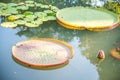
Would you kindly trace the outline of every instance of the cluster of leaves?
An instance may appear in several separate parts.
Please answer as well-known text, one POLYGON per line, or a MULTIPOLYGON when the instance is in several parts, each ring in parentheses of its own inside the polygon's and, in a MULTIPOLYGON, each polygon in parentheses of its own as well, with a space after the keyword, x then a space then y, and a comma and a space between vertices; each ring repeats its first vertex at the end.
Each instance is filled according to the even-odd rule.
POLYGON ((13 27, 11 28, 19 26, 35 27, 39 27, 39 25, 43 23, 45 21, 52 20, 56 20, 56 16, 55 18, 56 13, 59 9, 57 7, 50 5, 46 5, 39 3, 38 3, 34 1, 24 1, 26 2, 14 3, 0 3, 0 16, 2 19, 2 24, 1 22, 0 26, 7 27, 13 27))
POLYGON ((117 2, 111 2, 107 1, 107 3, 106 1, 104 7, 111 11, 116 12, 114 13, 120 14, 120 4, 117 2))

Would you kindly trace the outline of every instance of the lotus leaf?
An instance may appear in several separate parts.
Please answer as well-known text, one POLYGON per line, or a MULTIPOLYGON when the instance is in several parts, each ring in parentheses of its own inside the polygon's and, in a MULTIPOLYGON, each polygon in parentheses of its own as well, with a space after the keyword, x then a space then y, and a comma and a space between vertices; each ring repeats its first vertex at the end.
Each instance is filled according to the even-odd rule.
POLYGON ((7 4, 3 3, 0 3, 0 8, 3 7, 7 7, 7 4))
POLYGON ((35 2, 33 1, 25 1, 25 3, 29 4, 33 4, 35 2))
POLYGON ((53 11, 49 10, 44 10, 44 13, 51 14, 49 13, 53 13, 53 11))
POLYGON ((48 15, 46 13, 40 12, 36 12, 33 14, 40 18, 46 17, 48 15))
POLYGON ((117 26, 118 26, 119 21, 119 17, 115 14, 111 12, 110 12, 107 10, 100 9, 98 8, 99 9, 84 7, 71 7, 69 8, 65 8, 58 11, 56 15, 57 19, 58 22, 65 27, 72 29, 77 29, 81 30, 86 29, 94 31, 101 31, 110 30, 116 27, 117 26))
POLYGON ((18 27, 16 26, 18 25, 12 22, 5 22, 1 23, 2 28, 3 27, 10 28, 18 27))
POLYGON ((21 6, 17 6, 17 9, 22 10, 28 10, 30 8, 28 7, 23 5, 21 6))
POLYGON ((39 24, 33 22, 31 23, 26 23, 25 25, 28 27, 39 27, 39 24))
POLYGON ((35 17, 36 18, 38 17, 34 15, 27 15, 24 19, 24 20, 29 22, 34 21, 35 17))
POLYGON ((9 17, 8 15, 8 20, 13 21, 17 19, 18 19, 18 17, 14 15, 10 15, 9 17))
POLYGON ((23 25, 27 22, 22 20, 21 20, 18 20, 14 21, 14 23, 19 25, 23 25))
POLYGON ((21 6, 26 4, 23 2, 19 2, 18 5, 21 6))
POLYGON ((32 4, 26 4, 26 6, 30 7, 34 7, 36 5, 32 4))
POLYGON ((7 3, 8 7, 15 7, 19 5, 15 3, 8 3, 8 5, 7 3))
POLYGON ((6 12, 12 14, 18 14, 18 12, 16 8, 12 8, 10 6, 7 10, 6 8, 6 12))
POLYGON ((42 5, 42 3, 40 7, 43 8, 48 9, 50 7, 47 5, 42 5))
POLYGON ((22 14, 26 15, 24 16, 31 15, 34 13, 30 11, 27 11, 22 14))
POLYGON ((47 19, 50 20, 56 20, 56 17, 52 16, 47 16, 47 19))
POLYGON ((25 15, 21 14, 16 14, 18 15, 13 15, 17 17, 17 19, 19 19, 22 18, 20 19, 24 18, 25 15))
POLYGON ((41 7, 43 5, 40 3, 35 3, 36 8, 37 7, 41 7))

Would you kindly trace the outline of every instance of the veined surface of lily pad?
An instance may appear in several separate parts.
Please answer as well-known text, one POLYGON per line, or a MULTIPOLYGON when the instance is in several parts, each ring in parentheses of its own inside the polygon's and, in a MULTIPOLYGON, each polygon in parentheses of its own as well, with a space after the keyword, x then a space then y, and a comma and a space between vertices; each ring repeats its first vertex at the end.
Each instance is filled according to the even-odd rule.
POLYGON ((67 8, 59 10, 56 15, 58 23, 59 23, 63 26, 71 29, 77 29, 82 30, 86 29, 94 31, 100 31, 109 30, 115 28, 117 26, 118 26, 119 21, 119 17, 113 13, 106 10, 100 9, 91 8, 85 7, 69 7, 71 8, 67 8))
POLYGON ((46 67, 48 67, 57 66, 69 62, 69 58, 70 60, 73 56, 73 48, 68 44, 62 41, 58 40, 51 39, 47 38, 39 38, 37 39, 32 39, 24 41, 18 42, 17 44, 12 47, 12 54, 14 58, 21 62, 26 64, 30 66, 46 67))
POLYGON ((1 23, 2 28, 3 27, 10 28, 18 27, 16 26, 18 25, 12 22, 5 22, 1 23))
POLYGON ((23 25, 27 22, 23 20, 17 20, 15 21, 14 22, 14 23, 19 25, 23 25))
POLYGON ((39 27, 39 24, 33 21, 31 22, 27 22, 25 25, 28 27, 39 27))

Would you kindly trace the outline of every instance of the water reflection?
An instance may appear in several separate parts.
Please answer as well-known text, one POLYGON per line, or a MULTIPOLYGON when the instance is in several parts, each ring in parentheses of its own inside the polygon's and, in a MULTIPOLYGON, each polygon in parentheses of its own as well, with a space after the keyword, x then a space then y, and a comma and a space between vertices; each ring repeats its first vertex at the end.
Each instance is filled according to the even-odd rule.
POLYGON ((117 28, 113 30, 104 32, 97 32, 83 31, 73 30, 67 29, 61 26, 57 23, 54 21, 52 22, 48 22, 47 24, 43 24, 41 27, 37 28, 29 29, 25 31, 21 31, 16 34, 20 36, 25 36, 30 38, 37 37, 48 37, 62 40, 69 43, 73 42, 75 42, 71 44, 75 49, 75 54, 78 53, 81 55, 85 56, 90 62, 92 64, 96 66, 100 77, 99 76, 99 80, 108 80, 112 79, 117 80, 120 78, 119 75, 120 71, 119 70, 120 66, 120 62, 117 60, 113 59, 110 55, 110 50, 114 47, 113 44, 117 41, 119 40, 120 36, 118 35, 120 31, 120 27, 117 28), (104 60, 101 60, 97 59, 97 53, 100 49, 104 50, 106 57, 104 60), (107 74, 111 75, 108 77, 106 77, 106 73, 107 74), (78 52, 81 51, 81 53, 78 52))
MULTIPOLYGON (((2 71, 2 75, 1 73, 3 79, 0 79, 1 80, 14 80, 18 79, 25 80, 23 79, 32 80, 36 80, 41 79, 46 80, 59 80, 57 79, 63 80, 61 79, 72 80, 78 79, 87 80, 120 80, 120 75, 119 77, 120 72, 119 67, 120 69, 120 62, 117 60, 112 58, 109 53, 112 48, 114 47, 113 44, 115 42, 120 40, 120 34, 119 36, 120 31, 120 27, 117 28, 113 30, 104 32, 97 32, 83 31, 73 30, 67 29, 59 25, 56 21, 51 21, 53 22, 47 22, 39 27, 37 28, 33 28, 25 30, 17 29, 10 29, 0 28, 0 35, 3 36, 5 36, 0 39, 0 46, 1 56, 2 56, 0 61, 2 69, 0 69, 2 71), (17 65, 12 61, 11 56, 10 54, 6 55, 7 53, 11 53, 11 49, 12 45, 21 40, 23 40, 27 38, 37 38, 35 37, 44 38, 50 38, 59 39, 64 41, 70 44, 74 47, 75 53, 74 58, 71 60, 70 64, 65 67, 55 70, 47 71, 31 70, 27 68, 22 67, 17 65), (103 61, 99 61, 97 58, 97 53, 99 49, 103 49, 105 53, 106 57, 103 61), (6 68, 5 66, 11 66, 6 68), (29 75, 31 76, 29 77, 25 77, 29 75), (7 45, 3 44, 6 43, 7 45)), ((49 3, 57 6, 60 8, 66 7, 80 5, 84 5, 82 6, 86 5, 80 1, 87 1, 85 0, 35 0, 46 4, 48 4, 49 3)), ((2 0, 2 2, 19 2, 24 0, 2 0)))

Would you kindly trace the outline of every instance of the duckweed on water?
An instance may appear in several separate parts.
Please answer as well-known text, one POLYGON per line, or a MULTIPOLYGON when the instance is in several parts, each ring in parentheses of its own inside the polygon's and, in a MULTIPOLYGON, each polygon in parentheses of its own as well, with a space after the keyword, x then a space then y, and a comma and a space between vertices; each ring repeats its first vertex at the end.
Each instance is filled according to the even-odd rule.
POLYGON ((0 17, 4 19, 3 20, 1 24, 0 22, 0 26, 5 27, 9 28, 8 27, 12 28, 15 27, 20 27, 17 25, 23 25, 27 27, 39 27, 40 25, 41 24, 46 21, 52 20, 56 20, 56 16, 55 18, 56 13, 59 9, 57 7, 50 5, 46 5, 39 3, 38 3, 34 1, 24 1, 26 2, 14 3, 0 3, 0 17))

